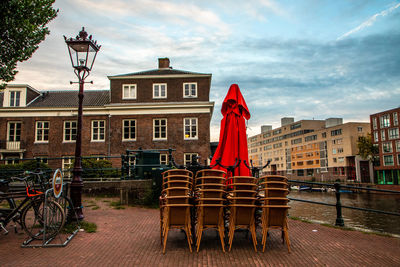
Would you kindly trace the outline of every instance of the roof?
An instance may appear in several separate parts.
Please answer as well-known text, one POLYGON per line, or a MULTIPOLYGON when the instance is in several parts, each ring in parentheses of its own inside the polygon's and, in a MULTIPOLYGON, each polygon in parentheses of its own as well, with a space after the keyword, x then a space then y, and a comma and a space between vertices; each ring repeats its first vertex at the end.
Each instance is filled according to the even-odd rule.
POLYGON ((156 69, 131 73, 108 76, 109 79, 116 78, 120 78, 134 76, 156 76, 177 75, 193 75, 210 76, 211 74, 193 72, 168 68, 162 68, 160 69, 156 69))
MULTIPOLYGON (((33 101, 28 107, 74 107, 78 106, 78 91, 47 91, 42 93, 42 95, 33 101)), ((84 92, 83 106, 103 106, 110 103, 110 90, 88 90, 84 92)))

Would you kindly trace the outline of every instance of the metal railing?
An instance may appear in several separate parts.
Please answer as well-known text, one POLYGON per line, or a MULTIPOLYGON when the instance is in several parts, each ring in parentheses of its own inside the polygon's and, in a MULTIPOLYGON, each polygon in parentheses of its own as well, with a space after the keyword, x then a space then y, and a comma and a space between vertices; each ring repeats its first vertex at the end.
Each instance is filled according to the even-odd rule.
POLYGON ((344 226, 344 221, 342 215, 342 208, 344 208, 362 211, 378 213, 388 215, 396 216, 400 216, 400 213, 372 209, 342 205, 341 202, 341 192, 342 188, 354 190, 364 190, 368 192, 371 191, 394 194, 400 194, 400 191, 389 190, 355 186, 343 185, 337 182, 333 184, 326 183, 310 182, 295 180, 288 180, 289 183, 298 184, 302 184, 315 185, 334 188, 336 197, 336 204, 332 204, 323 202, 307 200, 294 198, 289 197, 290 200, 308 203, 329 206, 336 207, 336 211, 337 215, 335 225, 338 226, 344 226))

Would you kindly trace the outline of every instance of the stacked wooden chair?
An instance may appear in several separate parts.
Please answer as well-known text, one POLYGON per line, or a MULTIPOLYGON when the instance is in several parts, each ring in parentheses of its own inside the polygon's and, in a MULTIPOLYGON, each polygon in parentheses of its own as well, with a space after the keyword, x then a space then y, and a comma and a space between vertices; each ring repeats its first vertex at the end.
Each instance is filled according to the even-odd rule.
POLYGON ((229 224, 229 251, 231 250, 234 234, 236 229, 248 229, 251 233, 254 248, 255 252, 257 249, 256 230, 255 217, 257 186, 257 178, 245 176, 236 176, 230 178, 228 182, 228 200, 229 202, 228 206, 230 211, 229 224))
POLYGON ((193 173, 187 170, 181 169, 174 169, 166 171, 162 175, 163 182, 162 186, 162 190, 160 198, 160 235, 163 247, 163 253, 165 253, 169 229, 182 229, 186 234, 190 251, 192 252, 192 248, 191 219, 190 212, 192 205, 190 202, 192 196, 193 182, 193 173))
POLYGON ((195 187, 196 219, 197 222, 196 227, 196 242, 197 252, 199 251, 203 230, 211 228, 217 229, 220 238, 222 249, 225 253, 224 234, 224 215, 223 208, 224 210, 226 173, 224 171, 211 169, 205 169, 197 172, 195 182, 195 187))
POLYGON ((288 231, 288 224, 287 215, 289 207, 287 195, 289 191, 288 188, 287 178, 283 176, 275 175, 268 175, 260 178, 260 183, 262 192, 264 196, 261 200, 261 205, 263 210, 262 215, 262 238, 263 252, 265 251, 266 243, 268 235, 268 230, 272 228, 276 228, 281 229, 282 233, 282 238, 283 242, 286 240, 287 247, 290 254, 290 243, 288 231))

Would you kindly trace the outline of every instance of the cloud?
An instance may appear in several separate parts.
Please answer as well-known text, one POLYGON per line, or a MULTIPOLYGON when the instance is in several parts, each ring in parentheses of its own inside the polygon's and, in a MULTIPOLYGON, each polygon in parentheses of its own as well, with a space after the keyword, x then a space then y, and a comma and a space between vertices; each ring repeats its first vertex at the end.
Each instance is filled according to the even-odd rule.
POLYGON ((375 14, 355 28, 349 31, 337 38, 337 40, 341 40, 355 33, 364 29, 364 28, 372 26, 376 21, 378 17, 382 16, 382 17, 387 15, 391 13, 400 6, 400 3, 397 4, 385 10, 375 14))

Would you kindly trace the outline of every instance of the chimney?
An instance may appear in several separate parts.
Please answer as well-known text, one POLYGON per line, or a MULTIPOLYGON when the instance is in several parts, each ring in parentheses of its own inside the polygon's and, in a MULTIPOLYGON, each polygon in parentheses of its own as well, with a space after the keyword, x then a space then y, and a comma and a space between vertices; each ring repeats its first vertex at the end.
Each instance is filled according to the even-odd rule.
POLYGON ((160 69, 170 69, 171 67, 169 66, 170 62, 169 58, 158 58, 159 68, 160 69))

